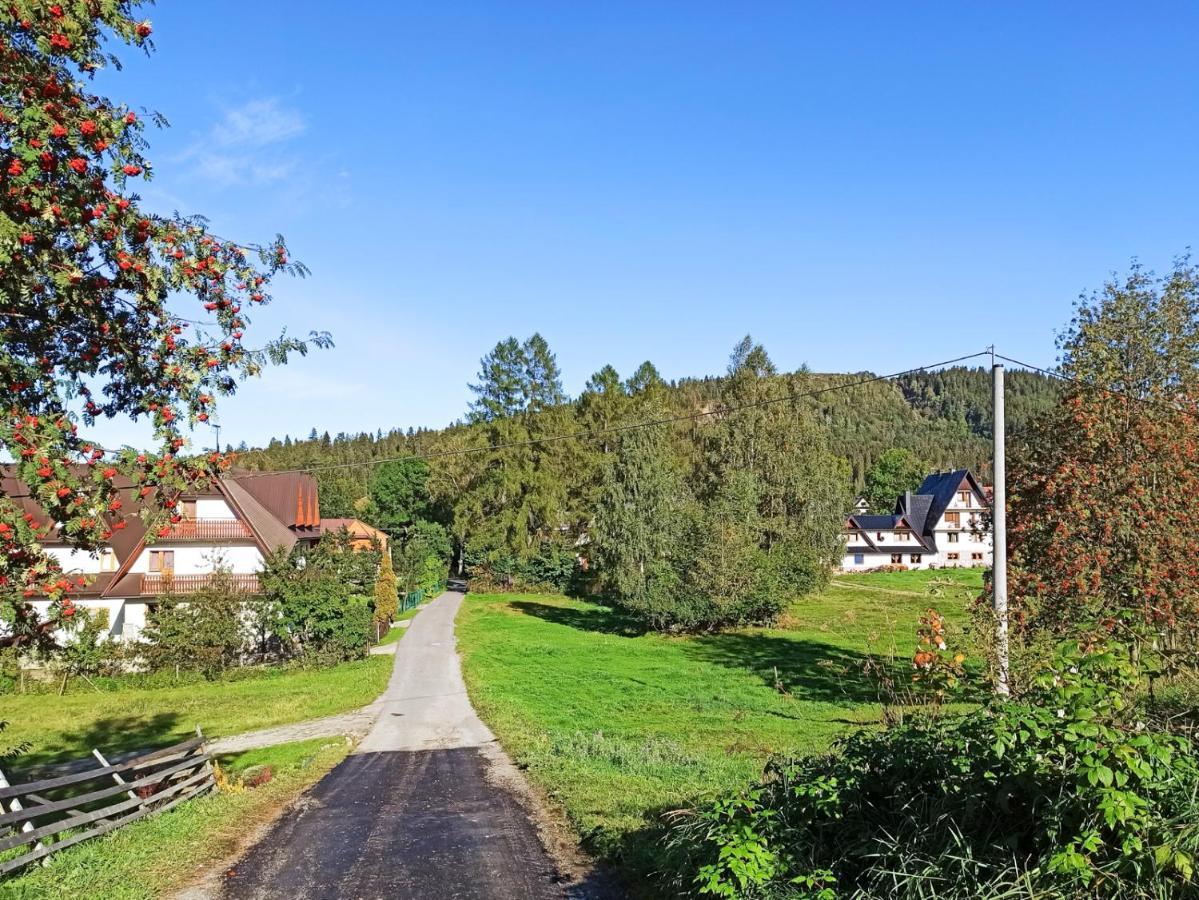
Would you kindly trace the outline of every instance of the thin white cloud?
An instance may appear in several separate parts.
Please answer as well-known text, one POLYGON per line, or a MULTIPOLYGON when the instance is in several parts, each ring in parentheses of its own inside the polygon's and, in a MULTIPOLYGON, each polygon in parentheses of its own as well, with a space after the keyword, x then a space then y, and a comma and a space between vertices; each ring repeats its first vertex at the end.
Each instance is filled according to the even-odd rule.
POLYGON ((287 152, 286 144, 304 133, 307 126, 300 113, 281 104, 277 98, 249 99, 239 105, 225 110, 220 120, 201 138, 192 144, 180 157, 180 162, 189 162, 206 182, 223 186, 267 185, 286 181, 293 177, 297 168, 296 160, 287 152))
POLYGON ((303 133, 306 129, 306 123, 298 111, 281 106, 277 98, 266 98, 247 101, 238 107, 227 110, 223 119, 213 129, 212 137, 217 144, 227 147, 259 147, 286 141, 303 133))

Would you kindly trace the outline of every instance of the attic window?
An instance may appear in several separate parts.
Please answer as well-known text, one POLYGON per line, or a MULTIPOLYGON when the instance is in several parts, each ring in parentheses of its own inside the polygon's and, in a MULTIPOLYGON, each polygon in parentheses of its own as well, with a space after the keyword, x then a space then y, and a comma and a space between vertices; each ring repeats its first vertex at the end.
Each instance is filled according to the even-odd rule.
POLYGON ((911 537, 911 532, 904 530, 898 530, 894 533, 896 540, 909 540, 911 537))
POLYGON ((958 498, 960 502, 965 505, 969 505, 971 496, 971 492, 968 490, 963 490, 958 492, 958 498))

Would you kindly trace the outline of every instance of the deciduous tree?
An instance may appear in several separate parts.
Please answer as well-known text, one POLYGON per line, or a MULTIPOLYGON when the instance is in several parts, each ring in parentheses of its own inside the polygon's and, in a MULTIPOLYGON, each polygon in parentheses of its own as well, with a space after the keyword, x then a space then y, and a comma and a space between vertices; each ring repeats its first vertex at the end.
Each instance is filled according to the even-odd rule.
POLYGON ((1018 625, 1026 632, 1066 633, 1098 624, 1130 627, 1139 638, 1167 648, 1199 632, 1199 445, 1199 272, 1184 258, 1162 279, 1136 265, 1126 277, 1081 300, 1071 326, 1061 339, 1061 373, 1071 379, 1059 404, 1026 435, 1011 468, 1009 530, 1012 600, 1018 625))
MULTIPOLYGON (((0 396, 0 445, 14 461, 13 473, 48 514, 61 537, 78 547, 94 548, 122 525, 120 510, 140 498, 153 536, 175 513, 173 497, 216 473, 224 464, 220 454, 190 455, 184 432, 213 418, 217 398, 235 392, 239 380, 308 346, 287 336, 254 348, 245 342, 253 309, 269 301, 272 278, 282 272, 303 274, 280 239, 255 247, 215 235, 200 217, 162 216, 144 207, 135 190, 154 173, 146 152, 143 114, 90 90, 95 71, 118 64, 106 46, 115 43, 149 51, 150 22, 137 18, 134 0, 49 3, 38 0, 12 0, 0 7, 0 396), (80 429, 102 418, 141 418, 152 424, 156 450, 110 452, 80 429), (132 478, 132 491, 117 490, 118 473, 132 478)), ((34 595, 51 599, 50 628, 68 612, 79 580, 65 577, 38 546, 41 524, 9 497, 0 497, 0 639, 10 643, 43 641, 47 633, 26 601, 34 595)))

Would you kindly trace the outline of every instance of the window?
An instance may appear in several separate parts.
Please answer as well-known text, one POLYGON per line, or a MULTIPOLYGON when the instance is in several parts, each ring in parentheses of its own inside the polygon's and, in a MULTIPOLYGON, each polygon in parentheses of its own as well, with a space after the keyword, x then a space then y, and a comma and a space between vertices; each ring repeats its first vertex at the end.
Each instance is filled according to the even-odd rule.
POLYGON ((196 520, 196 499, 182 500, 180 512, 184 519, 189 520, 196 520))
POLYGON ((947 541, 950 543, 959 543, 960 534, 957 532, 949 532, 947 536, 947 541))
POLYGON ((913 564, 917 564, 921 563, 922 559, 922 554, 910 554, 910 562, 913 564))
POLYGON ((972 561, 979 562, 983 561, 983 554, 980 552, 976 552, 971 554, 972 561))
POLYGON ((853 557, 853 561, 855 565, 860 565, 864 564, 864 554, 860 553, 855 553, 853 557))
POLYGON ((959 553, 947 553, 947 560, 951 562, 955 562, 959 560, 959 553))
POLYGON ((115 554, 111 549, 107 548, 101 551, 100 560, 100 571, 105 572, 111 572, 116 570, 117 566, 117 562, 115 554))
POLYGON ((891 556, 891 563, 897 565, 902 564, 903 560, 903 553, 892 553, 891 556))
POLYGON ((151 550, 149 558, 149 571, 154 572, 172 572, 174 569, 174 550, 151 550))
POLYGON ((956 512, 947 512, 945 516, 946 525, 950 527, 960 527, 961 522, 960 513, 955 511, 956 512))
POLYGON ((969 506, 970 502, 971 494, 970 490, 963 490, 958 492, 958 499, 961 504, 969 506))
POLYGON ((895 539, 899 541, 905 541, 911 539, 911 533, 908 531, 895 531, 895 539))

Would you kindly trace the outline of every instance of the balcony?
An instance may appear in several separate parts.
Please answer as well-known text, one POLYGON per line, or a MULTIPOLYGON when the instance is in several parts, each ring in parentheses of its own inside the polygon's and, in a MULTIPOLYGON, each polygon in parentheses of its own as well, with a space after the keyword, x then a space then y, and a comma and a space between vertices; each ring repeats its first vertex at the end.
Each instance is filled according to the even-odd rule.
MULTIPOLYGON (((201 574, 181 575, 155 572, 142 575, 139 596, 157 596, 164 593, 183 594, 195 593, 211 585, 213 578, 212 574, 201 574)), ((231 574, 227 576, 237 590, 252 594, 260 593, 261 587, 258 574, 231 574)))
POLYGON ((253 536, 248 527, 237 519, 201 519, 185 519, 170 526, 170 532, 161 540, 198 541, 229 541, 252 540, 253 536))

